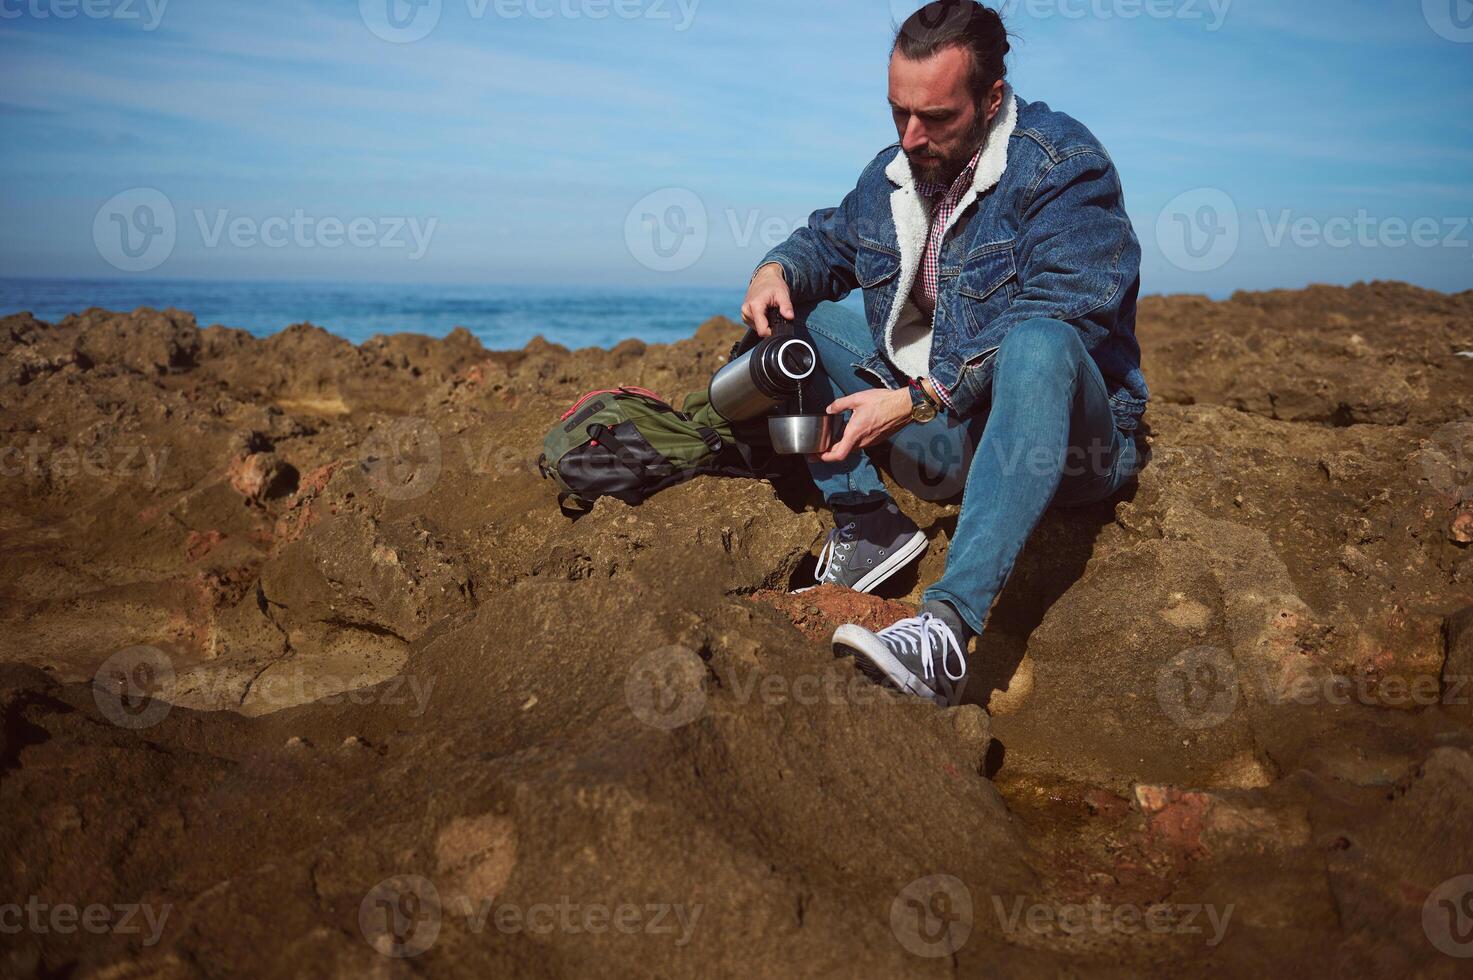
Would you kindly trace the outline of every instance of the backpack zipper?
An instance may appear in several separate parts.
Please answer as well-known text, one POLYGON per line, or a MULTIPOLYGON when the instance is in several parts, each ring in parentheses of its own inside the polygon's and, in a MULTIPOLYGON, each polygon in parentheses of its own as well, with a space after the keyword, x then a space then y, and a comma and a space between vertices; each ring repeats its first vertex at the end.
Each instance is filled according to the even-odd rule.
POLYGON ((651 391, 641 387, 628 386, 614 389, 602 389, 590 392, 581 397, 571 408, 561 415, 559 421, 565 421, 573 415, 587 402, 598 395, 607 394, 631 394, 654 401, 669 408, 669 403, 651 391))

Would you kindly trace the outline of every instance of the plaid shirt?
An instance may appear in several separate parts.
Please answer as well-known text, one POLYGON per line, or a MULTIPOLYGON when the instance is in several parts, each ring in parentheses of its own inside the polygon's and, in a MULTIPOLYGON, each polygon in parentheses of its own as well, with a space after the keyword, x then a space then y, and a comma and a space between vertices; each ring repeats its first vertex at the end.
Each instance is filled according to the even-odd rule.
POLYGON ((958 204, 972 184, 981 153, 980 148, 961 173, 954 179, 949 188, 943 185, 917 181, 916 188, 919 194, 933 203, 930 227, 919 276, 913 290, 912 297, 928 315, 934 312, 939 287, 940 255, 944 234, 958 204), (935 199, 944 194, 940 201, 935 199))
MULTIPOLYGON (((910 297, 925 314, 934 316, 939 287, 940 257, 944 234, 960 201, 972 184, 981 153, 980 148, 964 169, 949 186, 917 181, 916 188, 919 194, 932 202, 931 223, 919 274, 910 297)), ((951 406, 950 393, 932 378, 932 383, 946 406, 951 406)))

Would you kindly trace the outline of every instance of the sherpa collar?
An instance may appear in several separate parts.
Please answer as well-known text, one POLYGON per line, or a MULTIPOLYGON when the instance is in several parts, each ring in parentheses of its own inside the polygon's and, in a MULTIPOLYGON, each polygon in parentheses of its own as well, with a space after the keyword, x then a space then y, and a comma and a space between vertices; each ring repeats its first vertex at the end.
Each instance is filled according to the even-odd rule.
MULTIPOLYGON (((888 353, 892 362, 896 361, 894 331, 914 284, 930 229, 929 207, 918 192, 907 156, 902 148, 886 169, 886 176, 897 185, 891 196, 891 206, 901 258, 897 289, 883 333, 888 353)), ((1005 83, 1002 104, 985 140, 971 186, 959 201, 942 233, 943 239, 951 227, 979 196, 997 186, 1006 168, 1009 142, 1017 123, 1017 101, 1011 86, 1005 83)))

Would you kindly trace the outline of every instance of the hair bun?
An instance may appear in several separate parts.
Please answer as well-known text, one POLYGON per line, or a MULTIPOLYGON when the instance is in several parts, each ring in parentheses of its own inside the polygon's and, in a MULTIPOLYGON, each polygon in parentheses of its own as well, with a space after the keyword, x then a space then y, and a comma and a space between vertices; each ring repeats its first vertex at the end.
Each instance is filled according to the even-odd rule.
POLYGON ((971 54, 973 61, 971 84, 979 99, 999 80, 1006 77, 1005 59, 1011 49, 1006 28, 998 11, 974 0, 934 0, 916 10, 899 26, 892 50, 912 60, 923 60, 948 47, 962 47, 971 54))

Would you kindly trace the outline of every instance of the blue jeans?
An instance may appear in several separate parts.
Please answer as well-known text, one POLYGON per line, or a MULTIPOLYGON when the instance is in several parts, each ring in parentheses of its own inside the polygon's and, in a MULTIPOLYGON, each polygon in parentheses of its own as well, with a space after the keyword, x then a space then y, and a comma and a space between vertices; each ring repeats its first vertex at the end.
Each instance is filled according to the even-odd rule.
MULTIPOLYGON (((896 481, 925 500, 944 500, 962 494, 961 510, 942 579, 924 592, 924 600, 946 600, 978 634, 1026 541, 1050 505, 1082 506, 1109 498, 1137 474, 1141 462, 1135 439, 1116 428, 1104 379, 1074 327, 1057 320, 1040 318, 1023 322, 1006 335, 997 353, 990 405, 976 417, 958 420, 945 413, 926 425, 910 424, 890 439, 890 469, 896 481)), ((859 313, 830 302, 797 310, 796 334, 807 337, 817 349, 833 399, 877 386, 873 378, 857 373, 856 366, 876 351, 868 324, 859 313)), ((840 463, 811 462, 808 466, 817 485, 831 506, 889 494, 868 454, 860 449, 840 463)))

